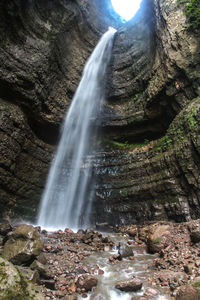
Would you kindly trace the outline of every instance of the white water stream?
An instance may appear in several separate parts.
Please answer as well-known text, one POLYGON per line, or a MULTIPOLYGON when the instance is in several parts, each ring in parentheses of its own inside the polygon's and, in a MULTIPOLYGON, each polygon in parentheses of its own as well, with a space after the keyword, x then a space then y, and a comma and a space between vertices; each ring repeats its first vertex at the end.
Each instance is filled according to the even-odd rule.
MULTIPOLYGON (((87 265, 93 267, 98 265, 99 268, 105 272, 101 275, 95 275, 98 279, 98 284, 96 288, 91 292, 89 292, 87 298, 80 296, 79 295, 78 300, 131 300, 132 298, 137 299, 137 297, 142 296, 148 288, 153 288, 157 295, 153 296, 149 296, 148 299, 157 300, 170 300, 171 298, 168 290, 164 287, 152 286, 152 282, 147 279, 149 278, 153 278, 155 270, 152 267, 153 263, 154 255, 147 254, 144 247, 134 245, 130 247, 133 249, 134 260, 129 260, 129 258, 123 258, 122 261, 118 261, 114 263, 109 262, 109 258, 114 254, 118 254, 118 250, 109 250, 95 253, 85 259, 87 265), (143 284, 142 289, 136 292, 123 292, 115 288, 116 282, 130 279, 134 276, 141 280, 143 284)), ((114 234, 109 235, 116 246, 120 243, 127 244, 129 239, 120 235, 114 234)))
POLYGON ((104 98, 106 69, 110 60, 112 51, 113 39, 116 29, 110 28, 102 37, 85 66, 81 81, 75 94, 63 125, 62 134, 57 151, 53 160, 46 185, 44 193, 42 198, 38 216, 38 224, 43 227, 59 228, 61 229, 66 227, 75 228, 79 226, 88 225, 88 218, 91 206, 91 202, 93 194, 92 183, 92 166, 90 156, 94 151, 94 143, 96 132, 94 123, 100 111, 100 106, 104 98))

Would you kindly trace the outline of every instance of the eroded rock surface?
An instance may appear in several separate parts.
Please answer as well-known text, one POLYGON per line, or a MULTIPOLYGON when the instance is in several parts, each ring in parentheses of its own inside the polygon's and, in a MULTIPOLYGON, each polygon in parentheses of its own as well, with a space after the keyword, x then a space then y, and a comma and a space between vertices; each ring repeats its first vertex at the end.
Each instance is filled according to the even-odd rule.
POLYGON ((29 299, 38 300, 44 300, 45 298, 41 293, 39 289, 40 288, 37 288, 23 277, 16 268, 13 264, 4 259, 0 257, 0 280, 1 284, 0 289, 0 298, 3 299, 20 299, 31 300, 29 299))
MULTIPOLYGON (((144 0, 140 10, 134 19, 123 25, 111 9, 109 1, 72 1, 68 0, 44 1, 35 0, 26 2, 19 0, 0 1, 0 59, 2 63, 0 70, 0 107, 1 121, 0 126, 1 144, 0 149, 1 157, 0 168, 1 184, 0 188, 1 196, 0 207, 1 217, 18 217, 35 218, 50 163, 59 135, 59 128, 76 89, 86 60, 102 34, 110 24, 118 29, 113 50, 113 59, 108 73, 107 100, 104 105, 101 125, 102 131, 100 149, 93 161, 95 175, 97 179, 95 202, 93 210, 93 221, 120 224, 146 220, 174 219, 178 222, 200 217, 199 203, 200 199, 199 164, 200 160, 199 121, 199 91, 200 79, 199 70, 200 44, 198 31, 188 29, 189 23, 183 12, 185 4, 177 5, 177 1, 151 0, 144 0)), ((97 126, 101 123, 97 119, 97 126)))
POLYGON ((25 225, 20 225, 13 233, 8 239, 4 246, 2 256, 6 259, 17 265, 30 265, 37 256, 42 252, 43 246, 40 236, 33 226, 23 224, 25 225))

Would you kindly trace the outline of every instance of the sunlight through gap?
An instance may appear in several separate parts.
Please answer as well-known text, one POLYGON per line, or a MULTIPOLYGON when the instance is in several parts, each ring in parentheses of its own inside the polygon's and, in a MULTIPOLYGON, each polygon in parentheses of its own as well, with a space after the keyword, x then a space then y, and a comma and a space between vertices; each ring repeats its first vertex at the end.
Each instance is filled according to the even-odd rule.
POLYGON ((113 8, 114 8, 115 12, 121 16, 121 18, 127 21, 133 18, 138 10, 139 10, 142 0, 111 0, 113 8))

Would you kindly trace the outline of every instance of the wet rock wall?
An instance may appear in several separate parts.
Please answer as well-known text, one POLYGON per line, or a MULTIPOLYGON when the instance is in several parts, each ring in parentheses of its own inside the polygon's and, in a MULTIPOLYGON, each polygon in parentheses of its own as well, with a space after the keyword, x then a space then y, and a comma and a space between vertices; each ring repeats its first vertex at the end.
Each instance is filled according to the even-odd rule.
POLYGON ((101 121, 101 138, 98 155, 94 162, 94 172, 97 178, 96 193, 92 216, 95 221, 102 222, 106 221, 113 224, 165 218, 181 221, 199 217, 199 121, 198 117, 199 97, 199 52, 200 47, 198 31, 188 29, 188 21, 183 12, 184 6, 178 6, 175 0, 166 1, 160 0, 144 0, 141 7, 135 18, 126 24, 122 24, 119 18, 111 9, 110 3, 106 1, 44 1, 31 1, 13 0, 0 3, 0 58, 2 62, 0 70, 1 146, 1 216, 11 218, 20 216, 29 218, 35 216, 54 149, 59 139, 59 130, 63 118, 79 82, 86 59, 92 51, 102 33, 111 25, 118 28, 113 51, 113 58, 108 72, 107 97, 103 109, 103 117, 101 121))

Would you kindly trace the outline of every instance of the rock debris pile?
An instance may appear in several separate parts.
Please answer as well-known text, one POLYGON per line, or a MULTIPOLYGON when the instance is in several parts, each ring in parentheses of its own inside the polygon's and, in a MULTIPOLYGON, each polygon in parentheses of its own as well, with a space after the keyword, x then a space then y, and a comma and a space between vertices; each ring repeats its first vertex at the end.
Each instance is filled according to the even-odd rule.
POLYGON ((131 225, 120 228, 119 236, 127 236, 127 242, 116 244, 110 238, 92 230, 80 230, 76 233, 67 227, 64 231, 48 232, 40 228, 25 224, 14 227, 9 224, 0 224, 0 299, 41 299, 52 300, 56 299, 75 300, 79 297, 93 299, 104 299, 96 291, 100 277, 104 275, 104 270, 98 265, 98 261, 93 265, 88 263, 87 259, 92 253, 111 250, 114 246, 118 253, 106 258, 108 264, 118 265, 122 268, 131 261, 135 261, 137 254, 152 253, 152 261, 147 267, 147 278, 143 280, 132 275, 124 280, 116 280, 113 288, 124 293, 130 292, 134 295, 131 299, 144 300, 156 299, 161 289, 165 290, 170 297, 166 299, 186 300, 199 299, 200 293, 200 220, 183 223, 161 222, 139 225, 131 225), (136 292, 140 290, 140 295, 136 292))

